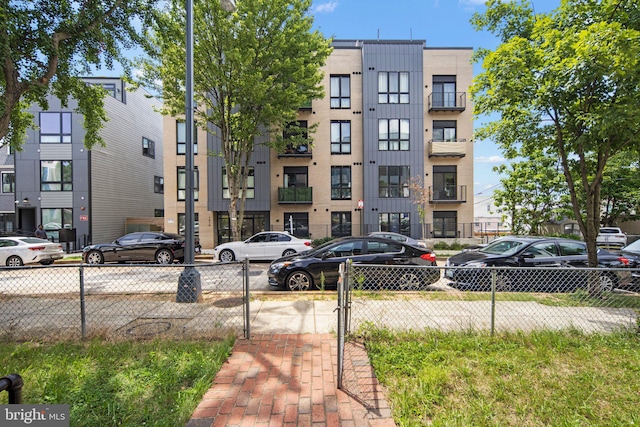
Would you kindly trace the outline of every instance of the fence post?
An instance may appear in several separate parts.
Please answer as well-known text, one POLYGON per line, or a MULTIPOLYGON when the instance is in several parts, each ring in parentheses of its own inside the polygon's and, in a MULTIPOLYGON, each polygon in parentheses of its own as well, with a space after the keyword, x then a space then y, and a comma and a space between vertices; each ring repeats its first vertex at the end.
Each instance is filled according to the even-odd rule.
POLYGON ((7 390, 8 394, 8 404, 22 404, 22 394, 23 380, 21 376, 17 373, 13 373, 1 378, 0 379, 0 391, 7 390))
POLYGON ((81 321, 81 336, 84 340, 86 336, 86 319, 85 298, 84 275, 84 268, 82 263, 79 268, 80 293, 80 299, 81 321))
POLYGON ((345 335, 344 326, 344 291, 345 285, 344 281, 345 277, 345 263, 341 263, 339 266, 339 274, 337 294, 338 330, 338 341, 337 364, 337 388, 342 390, 342 379, 344 359, 344 333, 345 335))
POLYGON ((249 258, 245 258, 243 265, 243 282, 244 304, 244 317, 245 329, 244 327, 245 335, 245 339, 250 339, 250 304, 249 281, 249 258))
POLYGON ((495 331, 495 308, 496 304, 495 295, 496 290, 497 274, 494 268, 491 271, 491 318, 490 335, 493 336, 495 331))

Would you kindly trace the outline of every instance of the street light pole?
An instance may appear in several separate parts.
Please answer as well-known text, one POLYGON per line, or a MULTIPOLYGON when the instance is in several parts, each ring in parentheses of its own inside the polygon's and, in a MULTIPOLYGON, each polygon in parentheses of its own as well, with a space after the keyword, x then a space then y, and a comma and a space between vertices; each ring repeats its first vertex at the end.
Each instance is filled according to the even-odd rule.
MULTIPOLYGON (((193 48, 193 0, 186 0, 186 72, 185 89, 186 93, 185 106, 185 223, 185 237, 184 260, 185 268, 180 275, 176 300, 178 302, 202 302, 202 295, 200 274, 195 267, 195 244, 194 233, 195 217, 194 212, 195 208, 194 185, 195 176, 193 140, 194 128, 194 117, 193 48)), ((234 0, 220 0, 222 8, 227 11, 232 11, 236 8, 234 0)))

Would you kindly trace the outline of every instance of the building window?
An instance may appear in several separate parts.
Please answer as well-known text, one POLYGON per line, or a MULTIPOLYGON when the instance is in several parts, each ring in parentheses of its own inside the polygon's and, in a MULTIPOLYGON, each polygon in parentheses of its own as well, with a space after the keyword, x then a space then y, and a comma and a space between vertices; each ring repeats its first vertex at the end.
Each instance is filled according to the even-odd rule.
POLYGON ((331 154, 351 154, 351 121, 331 121, 331 154))
POLYGON ((438 238, 457 238, 457 211, 433 211, 433 237, 438 238))
MULTIPOLYGON (((177 170, 178 199, 180 201, 186 201, 186 170, 184 166, 179 166, 177 170)), ((198 201, 199 197, 199 172, 196 166, 194 172, 194 200, 198 201)))
POLYGON ((330 78, 330 109, 347 109, 351 108, 350 101, 350 75, 332 75, 330 78))
POLYGON ((154 209, 154 217, 164 217, 164 209, 154 209))
POLYGON ((13 232, 15 227, 14 228, 15 220, 15 214, 13 213, 0 213, 0 232, 13 232))
POLYGON ((297 237, 302 238, 307 238, 310 236, 309 231, 309 226, 308 213, 304 212, 284 212, 284 230, 297 237))
POLYGON ((302 120, 290 124, 283 130, 283 138, 285 142, 291 141, 285 148, 284 154, 309 154, 310 152, 308 141, 309 141, 308 132, 308 121, 302 120))
POLYGON ((144 137, 143 136, 142 141, 143 155, 151 158, 155 158, 155 142, 144 137))
MULTIPOLYGON (((255 199, 255 181, 254 168, 249 166, 249 168, 247 179, 247 199, 255 199)), ((222 181, 223 199, 230 199, 230 192, 228 178, 226 173, 226 169, 224 166, 222 169, 222 181)), ((242 192, 240 192, 240 197, 242 197, 242 192)))
POLYGON ((432 88, 433 86, 432 106, 441 108, 448 107, 456 107, 456 75, 451 76, 433 76, 433 81, 432 88))
POLYGON ((410 230, 411 226, 410 219, 410 213, 379 213, 379 231, 393 232, 402 234, 408 236, 410 235, 410 230))
POLYGON ((13 172, 3 172, 2 175, 2 193, 14 193, 15 191, 15 173, 13 172))
POLYGON ((405 104, 409 103, 409 72, 378 72, 378 102, 381 104, 405 104))
POLYGON ((109 95, 114 98, 116 98, 116 85, 113 83, 90 83, 91 85, 96 86, 101 86, 107 93, 109 95))
POLYGON ((351 212, 331 212, 331 236, 336 237, 351 236, 352 232, 352 223, 351 212))
POLYGON ((73 191, 72 176, 72 162, 68 160, 49 160, 40 162, 41 180, 41 191, 73 191))
POLYGON ((409 119, 379 119, 379 151, 409 151, 409 119))
POLYGON ((40 143, 71 143, 71 121, 72 113, 68 112, 40 112, 40 143))
POLYGON ((164 192, 164 178, 159 176, 154 176, 154 193, 163 194, 164 192))
POLYGON ((457 200, 457 170, 456 166, 433 166, 433 200, 457 200))
MULTIPOLYGON (((179 234, 184 236, 185 235, 186 227, 185 221, 186 217, 186 213, 178 213, 178 232, 179 234)), ((195 237, 199 237, 199 216, 198 212, 194 212, 194 235, 195 237)))
POLYGON ((73 229, 73 209, 69 208, 43 208, 41 211, 41 217, 44 230, 45 229, 48 239, 52 239, 55 241, 59 241, 59 229, 73 229))
POLYGON ((379 198, 409 198, 409 190, 410 170, 409 166, 379 166, 379 198))
MULTIPOLYGON (((176 134, 177 142, 176 140, 177 148, 177 155, 186 155, 186 123, 182 121, 176 121, 176 134)), ((194 155, 198 155, 197 132, 197 128, 195 128, 193 132, 193 151, 194 155)))
POLYGON ((456 142, 456 121, 433 121, 433 142, 456 142))
POLYGON ((331 166, 331 200, 351 200, 351 166, 331 166))

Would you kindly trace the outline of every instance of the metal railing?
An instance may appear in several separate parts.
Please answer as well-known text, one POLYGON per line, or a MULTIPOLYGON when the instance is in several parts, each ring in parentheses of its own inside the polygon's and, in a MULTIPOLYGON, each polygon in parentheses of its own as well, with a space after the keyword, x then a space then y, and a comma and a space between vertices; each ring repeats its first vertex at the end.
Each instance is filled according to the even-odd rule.
POLYGON ((22 404, 22 396, 23 380, 21 376, 17 373, 13 373, 1 378, 0 379, 0 392, 4 391, 8 391, 8 404, 22 404))

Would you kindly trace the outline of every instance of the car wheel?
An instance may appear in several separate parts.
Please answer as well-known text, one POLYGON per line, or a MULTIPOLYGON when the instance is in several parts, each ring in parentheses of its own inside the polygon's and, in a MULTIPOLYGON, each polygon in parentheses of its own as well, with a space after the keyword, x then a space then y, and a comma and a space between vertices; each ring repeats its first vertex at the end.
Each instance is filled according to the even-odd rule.
POLYGON ((161 249, 157 251, 155 256, 155 260, 157 264, 172 264, 174 260, 174 256, 172 252, 170 250, 166 249, 161 249))
POLYGON ((283 257, 292 255, 298 253, 294 250, 292 249, 288 249, 284 251, 282 255, 283 257))
POLYGON ((513 290, 513 286, 512 281, 510 275, 503 273, 497 273, 496 276, 496 284, 495 288, 496 292, 509 292, 513 290))
POLYGON ((285 283, 288 290, 293 291, 305 291, 310 289, 312 285, 312 280, 311 276, 307 273, 303 271, 295 271, 288 276, 285 283))
POLYGON ((425 285, 427 285, 423 283, 423 277, 419 273, 411 272, 405 272, 407 273, 402 273, 399 279, 395 285, 395 289, 398 290, 404 291, 421 289, 425 285))
POLYGON ((104 258, 101 252, 97 251, 90 251, 86 256, 86 263, 89 264, 103 264, 104 262, 104 258))
POLYGON ((219 256, 219 260, 222 262, 231 262, 235 260, 235 255, 232 250, 226 249, 220 252, 219 256))
POLYGON ((7 258, 6 263, 7 266, 14 267, 23 266, 24 264, 22 259, 18 256, 13 255, 7 258))
POLYGON ((599 292, 612 292, 617 285, 617 281, 618 282, 616 277, 609 273, 602 273, 599 278, 599 285, 600 287, 599 292))

